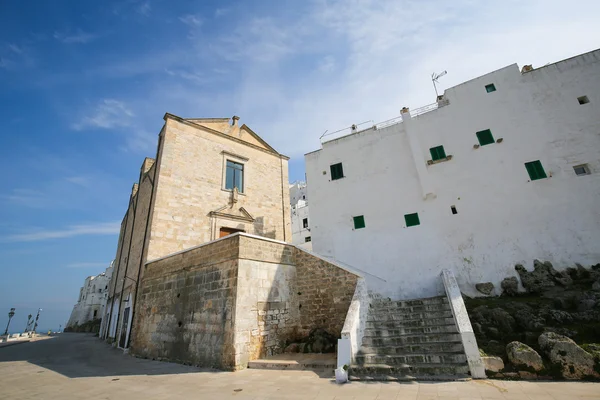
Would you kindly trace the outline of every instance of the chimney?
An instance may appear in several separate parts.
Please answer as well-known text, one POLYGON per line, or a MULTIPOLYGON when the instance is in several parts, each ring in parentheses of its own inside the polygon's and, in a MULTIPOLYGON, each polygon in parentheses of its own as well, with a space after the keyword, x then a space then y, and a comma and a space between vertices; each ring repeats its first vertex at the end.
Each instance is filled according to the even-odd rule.
POLYGON ((409 108, 407 107, 403 107, 400 112, 402 114, 410 113, 409 112, 409 108))
POLYGON ((533 70, 533 69, 532 65, 524 65, 522 68, 521 73, 529 72, 533 70))
POLYGON ((351 132, 353 132, 353 133, 357 131, 357 127, 354 123, 351 127, 351 132))
POLYGON ((240 117, 234 115, 232 118, 232 121, 231 126, 233 127, 237 127, 238 125, 238 119, 239 121, 240 117))

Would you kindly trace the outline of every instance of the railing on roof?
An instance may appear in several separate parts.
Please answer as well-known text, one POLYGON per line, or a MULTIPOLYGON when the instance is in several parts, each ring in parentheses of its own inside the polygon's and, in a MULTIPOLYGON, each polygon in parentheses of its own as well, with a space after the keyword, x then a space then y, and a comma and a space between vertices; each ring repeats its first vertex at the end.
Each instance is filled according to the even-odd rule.
MULTIPOLYGON (((367 128, 359 130, 358 127, 374 121, 371 120, 367 121, 329 133, 326 131, 320 138, 321 144, 350 135, 372 129, 380 129, 404 122, 401 115, 391 119, 371 125, 367 128)), ((445 106, 449 104, 449 99, 443 99, 433 103, 410 111, 410 117, 416 117, 445 106)))

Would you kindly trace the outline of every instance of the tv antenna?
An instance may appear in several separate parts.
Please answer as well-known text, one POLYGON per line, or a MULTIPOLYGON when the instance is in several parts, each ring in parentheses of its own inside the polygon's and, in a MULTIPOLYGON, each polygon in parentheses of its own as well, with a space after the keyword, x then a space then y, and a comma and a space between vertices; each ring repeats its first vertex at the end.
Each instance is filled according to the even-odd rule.
POLYGON ((440 83, 438 81, 438 79, 446 75, 447 73, 446 69, 445 71, 442 72, 438 74, 434 73, 431 76, 431 77, 435 92, 436 92, 436 99, 437 99, 439 95, 437 90, 436 83, 440 83))

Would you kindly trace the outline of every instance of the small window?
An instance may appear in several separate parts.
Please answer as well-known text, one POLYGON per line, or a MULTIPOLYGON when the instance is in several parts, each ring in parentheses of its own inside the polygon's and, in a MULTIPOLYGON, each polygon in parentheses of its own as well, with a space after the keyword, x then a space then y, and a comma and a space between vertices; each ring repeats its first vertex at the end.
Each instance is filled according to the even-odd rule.
POLYGON ((308 218, 304 218, 303 221, 303 228, 308 228, 308 218))
POLYGON ((529 175, 531 180, 535 180, 547 178, 547 176, 540 161, 536 159, 536 161, 525 163, 525 166, 529 175))
POLYGON ((493 137, 490 129, 487 129, 482 131, 476 132, 477 137, 481 146, 482 146, 495 143, 494 142, 494 138, 493 137))
POLYGON ((331 180, 335 180, 340 179, 344 177, 342 163, 338 163, 330 166, 331 174, 331 180))
POLYGON ((364 216, 362 214, 361 216, 357 216, 353 217, 354 227, 354 229, 358 229, 365 228, 366 225, 365 224, 364 216))
POLYGON ((306 238, 305 236, 305 241, 306 243, 311 242, 311 238, 312 237, 308 236, 306 238))
POLYGON ((443 146, 439 146, 431 148, 430 147, 430 151, 432 158, 433 161, 441 160, 446 158, 446 154, 444 150, 443 146))
POLYGON ((493 84, 489 84, 485 86, 486 92, 489 93, 496 91, 495 85, 493 84))
POLYGON ((412 214, 408 214, 404 215, 406 226, 409 227, 413 226, 420 225, 420 221, 418 215, 418 213, 414 213, 412 214))
POLYGON ((577 99, 580 105, 586 104, 589 103, 589 100, 587 96, 580 96, 582 97, 578 97, 578 99, 577 99))
POLYGON ((303 194, 302 199, 305 200, 306 196, 304 195, 303 194))
POLYGON ((587 164, 581 164, 583 165, 574 166, 573 168, 577 176, 585 175, 589 175, 591 173, 587 164))
POLYGON ((457 211, 456 206, 452 205, 454 206, 451 206, 451 211, 453 215, 457 214, 457 211))
POLYGON ((93 318, 96 318, 97 316, 97 310, 94 310, 93 314, 93 318))
POLYGON ((234 189, 234 187, 238 189, 238 192, 243 193, 244 184, 243 180, 244 170, 244 164, 234 162, 227 159, 226 166, 226 170, 225 189, 232 190, 234 189))

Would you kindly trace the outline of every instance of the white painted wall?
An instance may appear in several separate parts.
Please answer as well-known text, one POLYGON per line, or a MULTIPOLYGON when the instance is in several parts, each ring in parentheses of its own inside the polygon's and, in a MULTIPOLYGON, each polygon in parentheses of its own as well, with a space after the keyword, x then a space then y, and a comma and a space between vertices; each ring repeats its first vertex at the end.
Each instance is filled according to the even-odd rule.
POLYGON ((110 265, 102 274, 94 276, 90 276, 85 279, 84 284, 80 289, 78 301, 74 307, 66 327, 71 327, 76 325, 80 325, 91 320, 102 318, 106 312, 105 310, 108 293, 108 287, 112 274, 113 266, 112 261, 110 265), (94 311, 97 314, 94 316, 94 311))
POLYGON ((305 182, 296 182, 290 185, 291 218, 292 230, 292 244, 299 245, 308 250, 312 249, 312 238, 310 230, 310 225, 308 201, 307 187, 305 182), (307 227, 304 226, 304 220, 306 219, 308 223, 307 227))
POLYGON ((367 278, 369 287, 397 300, 444 294, 439 274, 445 267, 453 271, 463 292, 475 296, 474 284, 491 281, 499 294, 501 279, 517 275, 513 266, 520 262, 531 269, 533 259, 547 260, 562 268, 578 263, 588 265, 600 262, 600 79, 600 51, 595 51, 521 74, 516 64, 501 69, 446 90, 447 106, 412 118, 405 116, 404 122, 376 130, 371 129, 324 143, 322 149, 306 155, 307 179, 310 183, 311 213, 310 225, 314 252, 342 261, 385 279, 387 283, 367 278), (524 163, 540 159, 549 178, 530 182, 524 163), (427 165, 430 148, 443 144, 450 161, 427 165), (503 142, 472 148, 478 142, 475 132, 490 128, 495 139, 503 138, 503 142), (344 178, 330 182, 330 164, 343 162, 344 178), (404 214, 418 212, 422 225, 406 228, 404 214), (588 163, 592 175, 576 176, 572 166, 588 163), (354 230, 352 216, 364 215, 367 228, 354 230), (496 92, 486 93, 485 86, 491 82, 496 86, 496 92), (576 98, 586 95, 591 101, 581 106, 576 98), (457 206, 458 214, 451 214, 451 205, 457 206))

